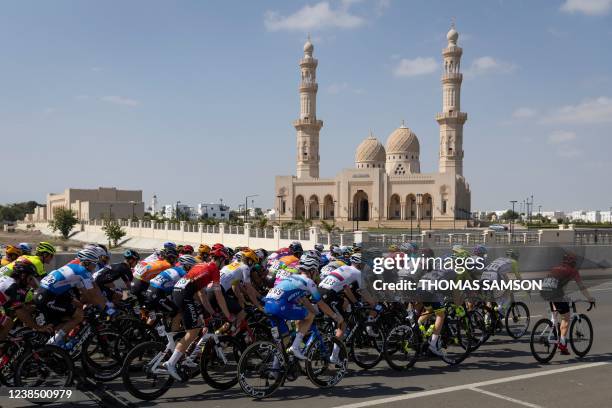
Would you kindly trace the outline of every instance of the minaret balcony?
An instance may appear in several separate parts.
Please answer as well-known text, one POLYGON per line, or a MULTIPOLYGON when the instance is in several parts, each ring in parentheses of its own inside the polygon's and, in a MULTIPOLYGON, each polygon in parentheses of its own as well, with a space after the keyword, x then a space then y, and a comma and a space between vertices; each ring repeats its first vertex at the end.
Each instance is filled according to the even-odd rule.
POLYGON ((305 90, 311 90, 316 92, 318 89, 318 85, 316 82, 312 81, 301 81, 299 84, 299 89, 300 91, 305 90))
POLYGON ((304 58, 300 59, 299 64, 301 66, 309 66, 316 67, 318 64, 318 60, 315 58, 310 57, 308 58, 304 58))
POLYGON ((315 119, 307 118, 309 119, 298 119, 294 121, 293 120, 293 125, 296 129, 303 128, 313 128, 320 129, 323 125, 323 121, 315 119))
POLYGON ((462 81, 463 76, 462 73, 443 73, 441 77, 441 81, 444 82, 453 82, 462 81))
POLYGON ((455 111, 451 111, 449 112, 437 113, 435 117, 437 122, 439 123, 446 122, 453 122, 464 123, 467 119, 467 113, 463 112, 455 111))

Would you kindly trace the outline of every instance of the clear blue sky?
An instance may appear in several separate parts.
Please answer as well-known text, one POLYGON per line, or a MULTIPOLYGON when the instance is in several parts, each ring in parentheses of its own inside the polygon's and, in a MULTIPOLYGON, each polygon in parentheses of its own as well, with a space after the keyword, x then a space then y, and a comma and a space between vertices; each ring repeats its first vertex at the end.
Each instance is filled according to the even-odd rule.
POLYGON ((612 0, 490 1, 281 1, 57 1, 49 2, 32 1, 4 2, 0 16, 0 130, 4 190, 0 202, 45 199, 45 193, 71 187, 112 186, 143 189, 147 202, 155 191, 162 203, 216 201, 237 205, 246 194, 260 194, 256 206, 272 206, 274 175, 295 173, 295 131, 290 123, 298 116, 298 62, 307 33, 311 32, 319 65, 318 117, 326 123, 321 132, 321 176, 330 178, 343 168, 353 166, 355 148, 371 129, 383 143, 404 118, 421 141, 421 168, 424 173, 437 170, 438 128, 433 116, 441 109, 440 54, 452 16, 456 17, 460 45, 464 48, 462 109, 470 115, 465 127, 465 173, 472 187, 473 210, 505 208, 508 200, 535 195, 536 204, 548 209, 601 208, 611 207, 612 139, 612 0))

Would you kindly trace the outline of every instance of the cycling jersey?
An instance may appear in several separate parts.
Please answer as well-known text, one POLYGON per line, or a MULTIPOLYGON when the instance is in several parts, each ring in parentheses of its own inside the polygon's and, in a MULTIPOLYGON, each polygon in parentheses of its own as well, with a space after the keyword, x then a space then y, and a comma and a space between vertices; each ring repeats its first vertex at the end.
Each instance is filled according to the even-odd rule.
POLYGON ((160 251, 155 250, 151 255, 150 255, 145 258, 144 258, 142 262, 147 263, 151 263, 155 261, 161 260, 160 255, 160 251))
POLYGON ((113 282, 118 279, 120 279, 127 283, 132 280, 132 270, 129 265, 125 262, 121 262, 119 263, 111 264, 97 271, 93 274, 93 278, 97 285, 101 285, 108 284, 113 282))
POLYGON ((321 296, 318 290, 316 283, 311 279, 302 275, 293 275, 290 277, 283 280, 273 287, 267 294, 264 299, 264 301, 277 301, 287 303, 294 303, 301 298, 306 296, 310 296, 314 303, 321 301, 321 296))
POLYGON ((177 266, 178 267, 169 268, 165 270, 160 273, 150 281, 150 288, 154 288, 162 290, 163 292, 170 293, 175 285, 181 278, 187 274, 187 271, 183 267, 177 266))
POLYGON ((320 272, 320 279, 322 280, 331 272, 341 267, 346 265, 345 263, 339 260, 335 259, 336 260, 331 260, 328 264, 323 267, 320 272))
POLYGON ((156 276, 161 272, 171 267, 171 264, 165 260, 156 260, 152 262, 147 262, 143 261, 137 264, 134 270, 133 275, 133 279, 148 282, 156 276))
POLYGON ((250 267, 243 263, 237 261, 223 267, 220 273, 220 283, 223 289, 227 291, 231 289, 233 285, 241 282, 249 284, 251 283, 250 274, 250 267))
POLYGON ((25 298, 25 292, 14 279, 8 276, 0 276, 0 307, 7 309, 14 309, 20 306, 24 302, 25 298))
POLYGON ((517 279, 520 279, 520 274, 518 270, 518 264, 516 260, 509 258, 502 257, 496 259, 485 267, 483 271, 481 279, 486 280, 496 280, 494 279, 485 279, 485 276, 492 278, 495 273, 502 279, 507 279, 508 274, 511 272, 514 274, 517 279))
POLYGON ((319 285, 320 288, 337 292, 341 292, 346 287, 356 285, 357 290, 363 287, 362 275, 360 270, 350 265, 345 265, 338 268, 326 275, 319 285))
POLYGON ((31 255, 22 255, 15 261, 3 266, 0 270, 0 275, 4 275, 11 276, 13 271, 14 266, 17 261, 27 261, 33 264, 35 268, 38 275, 40 276, 44 276, 46 272, 42 261, 39 256, 31 255))
POLYGON ((51 293, 58 295, 64 294, 72 288, 78 288, 91 289, 94 287, 91 273, 86 268, 79 264, 68 264, 58 269, 53 271, 40 281, 40 287, 51 293))
POLYGON ((202 264, 197 264, 191 268, 189 272, 178 281, 175 285, 175 289, 181 289, 190 284, 195 286, 196 291, 200 290, 212 284, 214 285, 218 285, 220 281, 220 272, 214 263, 200 263, 202 264))

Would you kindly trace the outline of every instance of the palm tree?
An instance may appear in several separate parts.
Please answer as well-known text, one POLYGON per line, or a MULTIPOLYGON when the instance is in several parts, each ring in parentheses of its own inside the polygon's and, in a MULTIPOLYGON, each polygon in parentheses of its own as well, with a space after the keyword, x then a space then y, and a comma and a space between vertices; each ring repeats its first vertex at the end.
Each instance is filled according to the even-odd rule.
POLYGON ((321 228, 325 233, 330 234, 331 234, 340 230, 336 225, 334 221, 330 222, 323 220, 322 219, 321 224, 321 228))
POLYGON ((301 216, 298 221, 298 225, 301 230, 304 231, 312 226, 313 222, 309 219, 305 219, 305 217, 301 216))

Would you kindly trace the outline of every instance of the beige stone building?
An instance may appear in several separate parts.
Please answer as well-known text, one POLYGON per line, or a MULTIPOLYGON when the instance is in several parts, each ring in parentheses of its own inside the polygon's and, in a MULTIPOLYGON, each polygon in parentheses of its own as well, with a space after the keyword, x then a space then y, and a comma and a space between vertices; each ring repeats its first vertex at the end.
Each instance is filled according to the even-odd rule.
POLYGON ((277 176, 275 183, 275 207, 281 221, 304 218, 315 220, 334 220, 338 225, 347 226, 356 220, 362 221, 362 226, 406 227, 410 225, 426 228, 444 228, 465 226, 470 213, 471 199, 470 187, 463 175, 463 126, 467 119, 467 114, 461 111, 460 98, 462 79, 460 68, 462 48, 457 45, 459 35, 453 26, 447 34, 448 45, 442 51, 444 71, 441 78, 442 88, 442 112, 434 116, 440 127, 438 173, 420 173, 420 145, 416 134, 403 123, 389 135, 385 146, 371 134, 358 145, 355 155, 355 168, 342 170, 335 178, 319 178, 319 133, 324 124, 316 116, 316 98, 318 87, 316 79, 317 60, 313 56, 314 47, 309 38, 304 47, 304 57, 300 60, 301 81, 299 86, 300 102, 300 116, 293 124, 297 131, 297 176, 277 176))
POLYGON ((114 218, 118 218, 123 219, 135 217, 142 218, 144 214, 144 204, 141 190, 119 190, 113 187, 109 188, 101 187, 97 189, 80 189, 68 188, 62 193, 51 193, 47 195, 46 218, 52 220, 55 208, 68 208, 72 209, 80 220, 86 220, 101 219, 110 215, 114 218))

